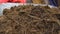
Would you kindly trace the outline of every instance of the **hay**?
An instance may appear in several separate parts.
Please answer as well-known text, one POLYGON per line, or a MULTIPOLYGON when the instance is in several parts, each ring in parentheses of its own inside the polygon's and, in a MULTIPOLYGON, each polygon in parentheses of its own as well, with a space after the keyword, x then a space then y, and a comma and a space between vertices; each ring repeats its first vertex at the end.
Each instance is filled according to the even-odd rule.
MULTIPOLYGON (((12 7, 9 9, 4 9, 3 14, 3 16, 0 16, 0 34, 59 34, 60 29, 60 25, 59 22, 60 24, 59 19, 58 17, 60 16, 57 17, 54 12, 53 14, 52 11, 53 10, 49 8, 51 11, 50 11, 47 9, 43 7, 39 6, 36 6, 28 5, 26 6, 16 6, 18 7, 14 6, 16 7, 12 7)), ((59 15, 60 15, 60 14, 59 13, 59 15)))

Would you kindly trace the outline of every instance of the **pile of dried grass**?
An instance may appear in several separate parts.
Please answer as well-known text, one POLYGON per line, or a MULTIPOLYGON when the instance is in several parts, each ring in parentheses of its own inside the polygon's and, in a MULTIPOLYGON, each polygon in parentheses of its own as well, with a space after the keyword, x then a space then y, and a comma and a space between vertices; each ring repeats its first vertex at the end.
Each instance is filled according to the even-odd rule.
POLYGON ((58 18, 57 19, 57 15, 58 17, 60 17, 60 16, 59 16, 60 14, 59 15, 54 13, 52 12, 52 8, 50 12, 48 9, 47 9, 43 7, 39 6, 36 6, 28 5, 26 6, 19 6, 15 7, 17 6, 12 7, 9 9, 4 9, 3 14, 4 15, 0 17, 0 34, 59 34, 60 28, 60 26, 59 22, 60 24, 59 20, 60 18, 58 18))

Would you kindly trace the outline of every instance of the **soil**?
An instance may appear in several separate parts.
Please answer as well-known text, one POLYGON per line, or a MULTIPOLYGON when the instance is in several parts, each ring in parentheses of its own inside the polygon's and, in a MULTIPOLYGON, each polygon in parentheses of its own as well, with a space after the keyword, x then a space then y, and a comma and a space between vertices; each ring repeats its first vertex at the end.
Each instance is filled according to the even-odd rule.
POLYGON ((55 9, 53 10, 47 7, 36 6, 30 5, 23 6, 25 5, 21 6, 16 6, 12 7, 9 9, 4 9, 3 14, 4 15, 0 16, 0 34, 60 34, 59 30, 60 32, 60 15, 59 11, 58 11, 55 9), (56 14, 56 12, 57 12, 57 13, 56 14))

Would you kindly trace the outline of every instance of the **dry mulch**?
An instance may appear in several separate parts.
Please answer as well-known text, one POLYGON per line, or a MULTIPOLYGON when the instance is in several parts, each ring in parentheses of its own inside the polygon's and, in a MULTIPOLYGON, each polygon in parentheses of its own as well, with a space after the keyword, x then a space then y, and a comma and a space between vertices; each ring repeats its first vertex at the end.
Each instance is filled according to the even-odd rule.
POLYGON ((30 5, 26 5, 28 6, 16 6, 12 7, 9 9, 4 9, 3 14, 4 15, 0 16, 0 34, 59 34, 60 28, 60 12, 59 14, 54 12, 53 10, 47 7, 36 6, 30 5), (47 10, 47 8, 48 8, 48 9, 47 10), (52 11, 53 11, 53 12, 52 13, 52 11))

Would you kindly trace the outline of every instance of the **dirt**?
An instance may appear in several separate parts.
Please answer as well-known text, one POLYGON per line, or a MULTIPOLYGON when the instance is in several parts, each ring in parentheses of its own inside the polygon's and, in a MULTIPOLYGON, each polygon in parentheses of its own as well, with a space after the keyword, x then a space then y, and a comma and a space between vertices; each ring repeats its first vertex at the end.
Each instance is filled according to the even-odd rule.
POLYGON ((58 12, 55 10, 55 11, 47 7, 36 6, 30 5, 26 5, 28 6, 16 6, 12 7, 9 9, 4 9, 3 14, 4 15, 0 16, 0 34, 60 34, 60 23, 59 25, 60 21, 60 14, 58 10, 58 12), (58 13, 54 13, 56 12, 58 13))

